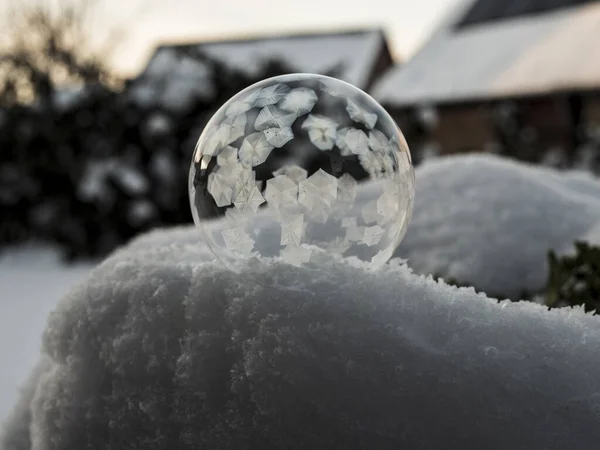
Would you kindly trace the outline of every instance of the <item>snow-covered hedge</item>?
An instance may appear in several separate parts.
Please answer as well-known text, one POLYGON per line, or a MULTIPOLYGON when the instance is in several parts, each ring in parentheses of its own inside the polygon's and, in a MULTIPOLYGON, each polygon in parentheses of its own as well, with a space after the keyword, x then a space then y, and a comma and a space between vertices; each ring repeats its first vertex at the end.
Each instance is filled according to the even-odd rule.
POLYGON ((599 319, 578 309, 548 310, 536 304, 503 302, 413 274, 405 265, 393 264, 365 278, 360 267, 339 264, 322 266, 324 277, 314 277, 314 272, 256 261, 246 265, 238 275, 216 263, 194 228, 185 228, 146 235, 109 258, 59 304, 47 323, 41 361, 7 425, 0 446, 2 450, 66 450, 86 448, 202 449, 433 449, 590 450, 600 441, 600 366, 597 351, 600 341, 599 319))
POLYGON ((58 90, 51 96, 51 101, 37 102, 29 107, 17 106, 0 111, 0 246, 29 239, 49 241, 62 247, 68 256, 74 258, 104 255, 143 231, 156 227, 190 222, 187 180, 192 150, 205 124, 219 106, 240 90, 261 79, 290 71, 278 63, 268 61, 258 73, 251 75, 231 70, 222 64, 194 54, 194 59, 187 55, 185 61, 197 61, 196 65, 184 64, 168 73, 148 73, 127 83, 122 92, 114 92, 105 87, 96 85, 78 89, 58 90))

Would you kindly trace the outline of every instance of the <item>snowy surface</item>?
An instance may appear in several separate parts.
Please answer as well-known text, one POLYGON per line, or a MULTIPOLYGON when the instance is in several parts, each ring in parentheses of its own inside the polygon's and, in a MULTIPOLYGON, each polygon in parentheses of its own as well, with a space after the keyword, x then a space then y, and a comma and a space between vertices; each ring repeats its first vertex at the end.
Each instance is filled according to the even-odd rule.
POLYGON ((0 372, 0 422, 5 418, 17 398, 18 390, 26 379, 33 366, 38 360, 42 333, 45 326, 48 313, 54 308, 61 297, 66 294, 70 287, 84 278, 92 266, 86 265, 66 266, 59 261, 55 250, 48 248, 32 247, 24 249, 6 251, 0 254, 0 358, 2 362, 0 372))
POLYGON ((417 55, 405 65, 393 69, 383 76, 373 90, 374 97, 385 104, 402 105, 512 95, 597 86, 600 75, 600 46, 596 45, 600 37, 600 4, 596 3, 533 16, 504 20, 456 30, 454 26, 462 17, 474 0, 467 0, 461 7, 457 7, 417 55))
MULTIPOLYGON (((308 35, 286 36, 252 40, 212 42, 198 44, 196 48, 209 56, 222 61, 235 68, 251 72, 256 72, 266 60, 272 59, 281 60, 299 72, 316 73, 324 73, 341 65, 341 79, 362 88, 366 87, 375 60, 379 54, 383 40, 382 32, 378 29, 336 34, 335 33, 308 35)), ((176 48, 161 47, 150 61, 145 71, 150 76, 173 70, 173 58, 176 58, 176 48)))
POLYGON ((584 172, 570 172, 562 173, 552 169, 531 166, 490 155, 474 155, 433 159, 416 169, 416 194, 412 220, 407 233, 396 254, 407 259, 410 267, 418 273, 438 275, 471 285, 488 294, 518 299, 525 292, 534 293, 545 286, 548 269, 546 261, 548 249, 553 249, 560 253, 570 251, 575 239, 583 239, 596 224, 600 225, 600 180, 584 172))
POLYGON ((96 268, 86 283, 69 293, 51 318, 45 336, 45 357, 14 413, 0 447, 4 450, 81 449, 90 441, 98 448, 236 448, 289 449, 335 448, 354 449, 439 449, 584 450, 595 448, 600 437, 600 366, 597 349, 600 343, 599 319, 577 310, 551 311, 532 303, 503 303, 412 274, 405 266, 392 264, 366 278, 362 268, 341 263, 323 266, 319 272, 256 261, 245 265, 238 275, 216 264, 200 241, 197 230, 184 228, 146 235, 96 268))

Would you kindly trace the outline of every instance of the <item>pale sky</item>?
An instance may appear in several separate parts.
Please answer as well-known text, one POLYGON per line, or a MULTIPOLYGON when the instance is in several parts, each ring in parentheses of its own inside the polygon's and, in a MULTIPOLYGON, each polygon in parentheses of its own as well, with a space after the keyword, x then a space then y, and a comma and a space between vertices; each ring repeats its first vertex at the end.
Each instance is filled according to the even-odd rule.
MULTIPOLYGON (((115 51, 115 65, 121 71, 128 74, 136 73, 147 61, 154 47, 162 41, 184 41, 198 39, 238 38, 248 34, 254 35, 267 33, 309 31, 368 25, 381 25, 387 30, 394 55, 405 59, 414 53, 434 28, 436 24, 458 0, 252 0, 101 0, 102 8, 96 12, 95 29, 101 30, 119 22, 127 25, 126 32, 115 51)), ((12 0, 0 0, 0 5, 6 4, 12 0)))

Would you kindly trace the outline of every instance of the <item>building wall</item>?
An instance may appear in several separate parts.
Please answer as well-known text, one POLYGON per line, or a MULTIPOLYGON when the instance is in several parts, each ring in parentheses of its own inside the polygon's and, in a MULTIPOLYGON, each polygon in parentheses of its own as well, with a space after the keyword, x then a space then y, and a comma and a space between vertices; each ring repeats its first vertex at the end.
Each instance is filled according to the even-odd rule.
POLYGON ((533 131, 533 143, 534 151, 540 153, 548 149, 555 148, 559 148, 569 154, 575 144, 575 129, 577 125, 577 120, 573 116, 573 112, 569 100, 566 96, 541 97, 540 98, 524 99, 517 102, 520 108, 522 123, 527 127, 533 131))
POLYGON ((416 160, 419 161, 418 151, 434 143, 440 154, 449 154, 486 151, 498 144, 497 148, 507 155, 532 162, 540 161, 548 151, 559 150, 569 161, 574 155, 574 150, 581 146, 583 135, 578 131, 591 125, 600 129, 600 93, 558 94, 550 96, 500 100, 466 104, 438 105, 435 123, 430 127, 418 125, 419 108, 401 109, 388 109, 404 131, 410 146, 416 153, 416 160), (499 119, 502 104, 513 105, 514 117, 517 132, 507 134, 499 119))
POLYGON ((486 105, 462 105, 460 106, 442 106, 437 108, 437 123, 432 133, 432 140, 440 145, 440 149, 443 154, 447 154, 482 151, 489 144, 495 141, 495 133, 493 117, 491 109, 486 105))
POLYGON ((583 121, 585 125, 600 128, 600 93, 596 93, 585 97, 583 104, 583 121))

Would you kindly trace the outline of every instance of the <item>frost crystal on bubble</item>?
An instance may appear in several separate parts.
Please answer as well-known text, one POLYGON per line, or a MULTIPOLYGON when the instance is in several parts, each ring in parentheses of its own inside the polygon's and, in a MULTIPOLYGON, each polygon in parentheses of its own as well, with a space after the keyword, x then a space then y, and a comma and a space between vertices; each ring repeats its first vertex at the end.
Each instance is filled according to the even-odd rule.
POLYGON ((267 180, 267 185, 264 196, 268 203, 276 208, 280 208, 287 205, 293 205, 297 203, 298 185, 286 175, 276 175, 274 178, 267 180))
POLYGON ((369 133, 369 146, 374 152, 383 153, 387 153, 390 151, 391 147, 390 143, 388 139, 384 133, 378 130, 371 130, 369 133))
POLYGON ((275 106, 266 106, 259 112, 254 125, 257 131, 263 131, 269 128, 283 128, 290 127, 296 119, 296 115, 280 109, 275 106))
POLYGON ((252 109, 253 105, 245 101, 236 101, 230 105, 227 109, 225 113, 226 117, 234 117, 238 115, 243 114, 252 109))
POLYGON ((310 114, 302 124, 302 128, 308 130, 308 134, 311 141, 319 150, 331 150, 335 144, 336 132, 338 125, 336 122, 324 116, 310 114))
POLYGON ((282 215, 282 224, 281 242, 280 240, 281 245, 293 245, 297 246, 300 244, 302 237, 304 233, 304 214, 296 214, 292 215, 282 215))
MULTIPOLYGON (((309 197, 318 197, 329 206, 337 197, 338 179, 331 175, 321 169, 320 169, 305 180, 299 183, 299 199, 301 195, 309 197)), ((308 208, 310 206, 305 204, 308 208)))
POLYGON ((298 185, 298 202, 304 206, 311 219, 322 224, 326 222, 331 212, 331 207, 333 202, 337 196, 337 179, 320 169, 305 180, 301 181, 298 185))
POLYGON ((355 217, 346 217, 340 222, 342 222, 342 226, 346 228, 357 225, 357 218, 355 217))
POLYGON ((255 179, 255 173, 253 170, 245 168, 244 166, 238 163, 232 163, 220 169, 218 173, 223 173, 226 177, 233 190, 232 193, 232 203, 235 203, 236 199, 239 203, 244 201, 244 199, 249 197, 253 189, 258 189, 255 179))
MULTIPOLYGON (((245 113, 234 118, 228 118, 223 121, 219 127, 208 136, 206 145, 202 149, 202 155, 212 156, 218 153, 222 149, 244 135, 246 123, 246 118, 245 113)), ((198 160, 200 155, 196 155, 198 160)))
POLYGON ((368 138, 362 130, 347 127, 341 130, 338 134, 336 140, 336 144, 343 156, 348 156, 352 154, 360 155, 369 152, 368 142, 368 138))
POLYGON ((273 173, 275 176, 280 175, 285 175, 287 176, 296 183, 298 183, 306 179, 308 175, 307 171, 303 168, 297 165, 288 165, 290 166, 285 166, 278 170, 273 173))
POLYGON ((337 97, 341 97, 342 93, 337 89, 333 88, 329 83, 325 83, 321 82, 319 84, 320 89, 325 92, 332 96, 337 97))
POLYGON ((331 128, 324 129, 316 128, 311 128, 308 132, 309 138, 313 144, 320 150, 330 150, 333 148, 335 141, 335 129, 331 128))
POLYGON ((249 254, 252 250, 254 246, 255 242, 245 231, 243 226, 242 226, 231 229, 222 231, 222 235, 226 245, 228 249, 236 250, 246 254, 249 254))
POLYGON ((370 201, 363 207, 361 215, 365 223, 369 224, 376 223, 380 222, 382 220, 382 216, 379 212, 379 206, 377 201, 370 201))
POLYGON ((246 95, 242 101, 254 107, 256 101, 259 97, 261 93, 261 89, 253 89, 246 95))
POLYGON ((272 145, 277 148, 281 148, 288 142, 294 138, 293 131, 289 126, 285 128, 271 128, 267 129, 263 132, 268 143, 272 145))
POLYGON ((395 166, 394 161, 391 155, 389 154, 379 154, 382 170, 386 175, 391 175, 395 170, 395 166))
POLYGON ((244 188, 240 190, 238 194, 233 200, 235 207, 239 210, 242 215, 248 215, 256 212, 261 204, 265 202, 264 198, 256 186, 252 186, 249 190, 244 188))
POLYGON ((393 217, 397 214, 399 207, 398 197, 394 195, 387 191, 386 190, 379 198, 376 202, 376 209, 377 213, 384 217, 393 217))
POLYGON ((225 216, 229 221, 234 222, 239 222, 244 219, 244 217, 240 211, 238 209, 234 208, 227 208, 225 212, 225 216))
POLYGON ((321 169, 319 170, 305 180, 316 187, 327 196, 333 199, 337 198, 337 193, 338 179, 321 169))
POLYGON ((227 130, 228 138, 225 145, 227 145, 241 137, 244 136, 247 119, 245 113, 232 118, 225 119, 221 125, 221 127, 227 130))
POLYGON ((380 157, 380 155, 374 152, 369 151, 359 156, 359 160, 364 170, 371 175, 371 177, 379 178, 383 170, 383 166, 380 157))
POLYGON ((364 233, 364 243, 369 246, 372 246, 378 244, 385 233, 385 229, 377 225, 376 226, 370 227, 365 228, 364 233))
POLYGON ((293 266, 300 267, 304 264, 310 261, 312 250, 305 248, 301 246, 296 246, 288 245, 281 251, 281 255, 284 262, 293 266))
POLYGON ((332 199, 320 194, 318 190, 315 190, 309 187, 308 189, 302 184, 305 182, 300 182, 299 187, 298 202, 304 206, 311 218, 324 223, 331 210, 332 199))
POLYGON ((279 106, 283 109, 295 113, 297 117, 308 113, 313 109, 318 99, 317 95, 312 89, 306 88, 297 88, 290 91, 280 103, 279 106))
POLYGON ((346 109, 350 117, 353 121, 363 123, 367 128, 372 129, 375 125, 378 118, 376 114, 372 113, 358 105, 357 103, 350 99, 348 99, 347 105, 346 109))
POLYGON ((352 245, 345 237, 338 236, 337 238, 324 245, 323 247, 335 252, 341 254, 345 253, 352 245))
POLYGON ((218 172, 212 172, 208 177, 207 189, 213 198, 218 207, 224 207, 232 204, 233 194, 233 188, 229 180, 222 174, 218 172))
POLYGON ((266 87, 261 89, 254 102, 255 107, 264 107, 269 105, 273 105, 277 103, 286 96, 286 95, 290 90, 290 86, 281 83, 266 87))
POLYGON ((391 155, 387 153, 373 152, 368 152, 358 157, 362 166, 373 178, 380 179, 390 175, 395 171, 394 162, 391 155))
MULTIPOLYGON (((311 206, 307 208, 307 213, 312 220, 318 223, 326 223, 331 214, 331 207, 330 203, 326 203, 320 197, 312 196, 308 202, 311 206)), ((308 200, 308 198, 304 199, 308 200)))
POLYGON ((239 150, 239 160, 245 165, 251 167, 257 166, 265 162, 274 147, 273 145, 268 142, 265 136, 262 132, 256 132, 246 137, 243 142, 239 150))
POLYGON ((227 146, 220 151, 217 157, 217 162, 219 166, 224 166, 237 161, 237 149, 231 146, 227 146))
POLYGON ((208 137, 206 143, 201 150, 201 154, 197 154, 197 158, 204 155, 208 156, 212 156, 216 154, 223 148, 238 138, 232 136, 232 130, 230 124, 222 124, 212 132, 208 137))
POLYGON ((357 181, 349 174, 345 172, 338 180, 337 198, 339 202, 343 203, 350 204, 354 202, 356 198, 358 185, 357 181))
POLYGON ((357 225, 357 221, 356 218, 349 218, 343 221, 343 224, 346 229, 345 239, 351 242, 363 242, 364 238, 365 227, 357 225))

